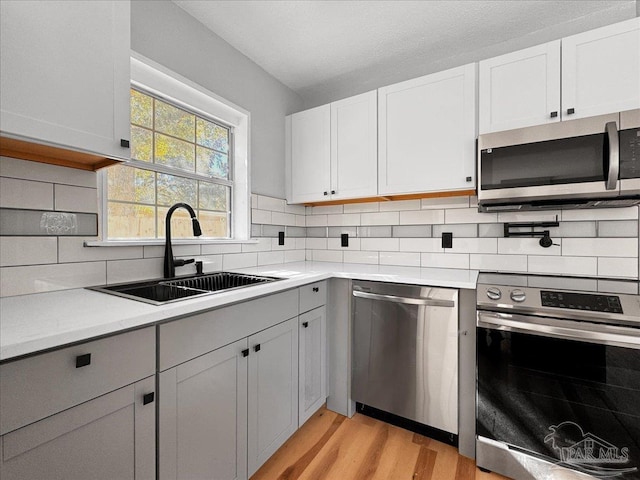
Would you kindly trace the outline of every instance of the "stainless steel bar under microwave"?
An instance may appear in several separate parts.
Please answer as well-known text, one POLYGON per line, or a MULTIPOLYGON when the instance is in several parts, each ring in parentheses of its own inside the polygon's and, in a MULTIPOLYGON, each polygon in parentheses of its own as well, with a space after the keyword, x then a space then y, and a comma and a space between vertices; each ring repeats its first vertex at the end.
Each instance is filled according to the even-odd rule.
POLYGON ((506 211, 510 205, 525 205, 549 203, 560 204, 594 199, 607 200, 636 196, 640 201, 640 110, 631 111, 481 135, 478 140, 478 198, 480 209, 486 211, 499 210, 502 205, 506 211))

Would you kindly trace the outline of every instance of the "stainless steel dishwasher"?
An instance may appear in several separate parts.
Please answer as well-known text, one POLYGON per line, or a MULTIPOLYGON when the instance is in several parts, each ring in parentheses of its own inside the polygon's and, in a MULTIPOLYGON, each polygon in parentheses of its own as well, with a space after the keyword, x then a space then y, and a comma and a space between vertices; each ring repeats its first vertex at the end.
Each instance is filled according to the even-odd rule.
POLYGON ((352 399, 365 414, 372 407, 391 418, 398 417, 436 429, 436 433, 444 433, 450 443, 457 442, 458 424, 458 291, 454 289, 365 281, 354 281, 352 295, 352 399))

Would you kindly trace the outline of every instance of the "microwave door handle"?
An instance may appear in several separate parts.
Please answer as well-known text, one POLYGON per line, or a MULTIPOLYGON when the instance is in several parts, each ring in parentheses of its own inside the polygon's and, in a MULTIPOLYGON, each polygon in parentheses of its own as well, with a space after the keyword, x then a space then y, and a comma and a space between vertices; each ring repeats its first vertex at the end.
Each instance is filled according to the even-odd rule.
POLYGON ((619 142, 617 126, 615 121, 606 123, 606 131, 609 147, 608 157, 609 155, 609 164, 608 173, 606 181, 606 190, 612 190, 616 189, 619 175, 619 142))

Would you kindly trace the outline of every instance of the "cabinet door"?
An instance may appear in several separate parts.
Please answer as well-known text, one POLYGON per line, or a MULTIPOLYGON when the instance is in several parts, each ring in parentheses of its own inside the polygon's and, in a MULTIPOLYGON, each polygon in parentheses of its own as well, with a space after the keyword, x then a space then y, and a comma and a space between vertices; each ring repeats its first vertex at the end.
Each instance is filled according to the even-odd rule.
POLYGON ((562 39, 562 114, 564 120, 586 117, 640 108, 640 17, 562 39))
POLYGON ((121 147, 120 139, 129 140, 130 30, 130 1, 62 1, 52 0, 44 2, 0 2, 1 34, 0 75, 2 87, 0 97, 2 134, 99 154, 109 157, 129 159, 129 149, 121 147))
POLYGON ((244 339, 159 373, 159 479, 164 480, 176 480, 214 478, 218 480, 246 479, 247 411, 247 361, 242 352, 246 347, 248 340, 244 339))
POLYGON ((26 479, 69 480, 102 479, 107 480, 144 479, 155 480, 155 402, 144 404, 143 396, 154 391, 155 377, 150 377, 137 383, 112 392, 6 434, 0 438, 2 457, 0 461, 0 476, 3 480, 26 479))
POLYGON ((298 318, 296 317, 249 337, 248 419, 248 475, 253 475, 257 470, 296 430, 298 425, 298 318))
POLYGON ((462 190, 475 188, 475 64, 464 66, 378 89, 379 121, 379 158, 378 195, 462 190))
POLYGON ((377 195, 377 91, 372 91, 330 104, 331 120, 331 199, 359 198, 377 195))
POLYGON ((479 62, 479 130, 480 134, 560 121, 560 41, 558 40, 479 62))
POLYGON ((326 310, 323 306, 299 316, 299 426, 305 423, 326 401, 326 310))
POLYGON ((300 203, 327 200, 330 194, 330 106, 329 104, 294 114, 290 116, 290 155, 289 164, 290 178, 288 179, 290 191, 289 203, 300 203))

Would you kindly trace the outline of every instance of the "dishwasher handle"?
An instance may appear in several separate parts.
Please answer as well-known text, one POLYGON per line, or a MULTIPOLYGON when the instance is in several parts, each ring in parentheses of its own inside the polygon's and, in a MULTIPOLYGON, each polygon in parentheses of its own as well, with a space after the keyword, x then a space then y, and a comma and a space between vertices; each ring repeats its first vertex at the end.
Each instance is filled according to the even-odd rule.
POLYGON ((451 300, 424 298, 403 297, 392 295, 388 295, 372 293, 355 290, 353 290, 353 296, 356 297, 374 300, 385 301, 394 303, 425 306, 455 307, 455 302, 451 300))

